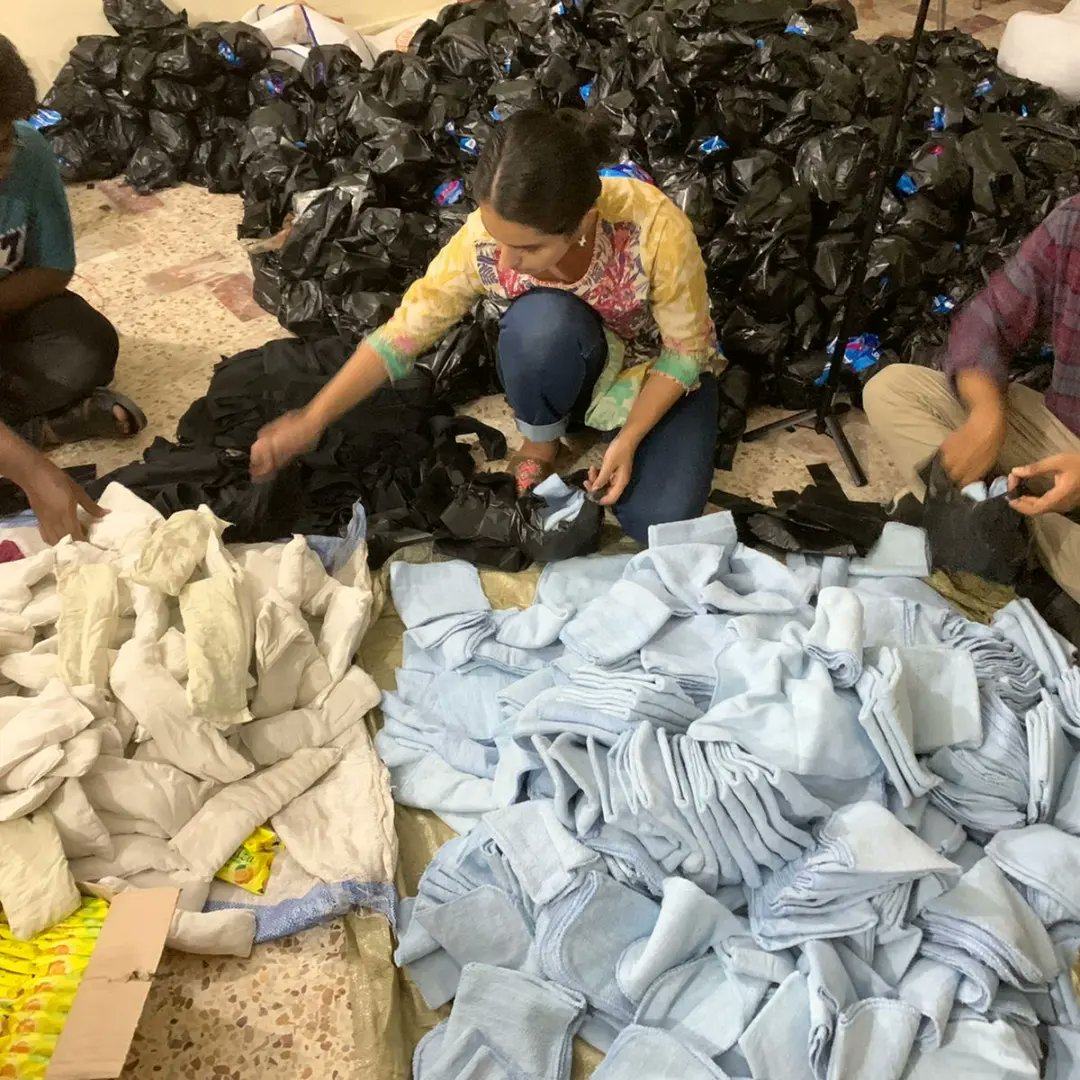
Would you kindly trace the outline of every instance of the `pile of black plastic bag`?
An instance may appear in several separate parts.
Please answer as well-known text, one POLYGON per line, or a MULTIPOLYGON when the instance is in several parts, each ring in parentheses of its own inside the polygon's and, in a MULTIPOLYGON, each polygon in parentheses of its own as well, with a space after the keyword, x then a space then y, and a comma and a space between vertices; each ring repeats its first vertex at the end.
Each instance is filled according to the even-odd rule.
MULTIPOLYGON (((192 28, 157 0, 104 0, 118 37, 83 37, 47 98, 46 130, 70 180, 125 174, 142 191, 185 180, 244 195, 243 237, 270 237, 295 215, 283 249, 254 255, 257 299, 289 329, 308 338, 336 332, 353 343, 387 316, 402 292, 470 211, 469 171, 493 126, 523 107, 539 103, 597 109, 613 118, 625 162, 646 170, 691 217, 705 251, 717 324, 725 354, 749 374, 729 377, 723 428, 739 431, 750 389, 761 400, 802 406, 821 371, 846 287, 847 261, 865 205, 866 171, 898 91, 902 41, 886 38, 872 45, 853 38, 856 16, 847 0, 676 0, 491 0, 450 6, 418 31, 409 53, 385 53, 369 71, 345 46, 316 47, 301 71, 272 58, 268 43, 250 26, 214 23, 192 28)), ((868 313, 853 366, 869 371, 897 356, 918 360, 942 343, 950 315, 1057 201, 1080 188, 1080 114, 1050 91, 1000 72, 992 52, 960 32, 931 35, 920 57, 914 98, 906 111, 900 167, 890 183, 864 289, 868 313)), ((490 388, 497 308, 487 302, 428 361, 443 395, 458 402, 490 388)))

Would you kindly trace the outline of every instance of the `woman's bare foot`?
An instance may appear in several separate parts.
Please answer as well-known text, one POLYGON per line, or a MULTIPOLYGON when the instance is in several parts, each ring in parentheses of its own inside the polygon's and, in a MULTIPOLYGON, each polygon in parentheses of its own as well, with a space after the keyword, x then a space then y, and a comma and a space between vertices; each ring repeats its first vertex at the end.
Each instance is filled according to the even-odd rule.
POLYGON ((559 448, 558 440, 546 442, 535 442, 527 439, 522 442, 521 449, 517 452, 518 456, 533 459, 552 466, 556 459, 559 448))

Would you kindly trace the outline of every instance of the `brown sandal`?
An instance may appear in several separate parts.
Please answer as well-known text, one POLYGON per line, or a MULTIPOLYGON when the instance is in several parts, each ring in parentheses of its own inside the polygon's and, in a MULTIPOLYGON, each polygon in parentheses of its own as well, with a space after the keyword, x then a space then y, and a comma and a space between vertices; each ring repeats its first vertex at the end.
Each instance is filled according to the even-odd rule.
POLYGON ((508 459, 508 470, 514 477, 517 495, 520 498, 532 490, 556 471, 553 464, 521 453, 515 453, 508 459))

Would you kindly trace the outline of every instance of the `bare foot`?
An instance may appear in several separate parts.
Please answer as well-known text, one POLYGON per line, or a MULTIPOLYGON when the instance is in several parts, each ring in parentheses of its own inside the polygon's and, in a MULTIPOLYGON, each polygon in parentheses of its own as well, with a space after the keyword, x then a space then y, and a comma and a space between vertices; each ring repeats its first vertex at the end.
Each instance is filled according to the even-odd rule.
POLYGON ((558 440, 546 442, 536 442, 524 439, 518 454, 524 457, 535 459, 549 465, 554 463, 558 454, 559 444, 558 440))

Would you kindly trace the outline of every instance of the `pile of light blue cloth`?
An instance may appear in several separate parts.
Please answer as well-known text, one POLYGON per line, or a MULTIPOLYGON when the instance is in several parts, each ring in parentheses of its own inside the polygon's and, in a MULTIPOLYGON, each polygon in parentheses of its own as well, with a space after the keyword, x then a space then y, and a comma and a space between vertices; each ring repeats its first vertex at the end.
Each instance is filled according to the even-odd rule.
POLYGON ((644 553, 573 560, 545 568, 531 608, 493 611, 475 569, 461 562, 391 567, 392 597, 406 627, 403 661, 377 742, 399 803, 432 809, 462 834, 438 851, 413 898, 401 902, 398 959, 433 1008, 454 1001, 451 1016, 420 1044, 413 1067, 418 1080, 564 1080, 575 1034, 606 1052, 600 1080, 644 1077, 864 1080, 1080 1076, 1080 1009, 1068 974, 1080 946, 1080 680, 1073 651, 1025 601, 1013 601, 987 626, 972 623, 914 575, 927 573, 920 531, 895 529, 864 561, 771 556, 740 544, 729 514, 654 529, 644 553))

